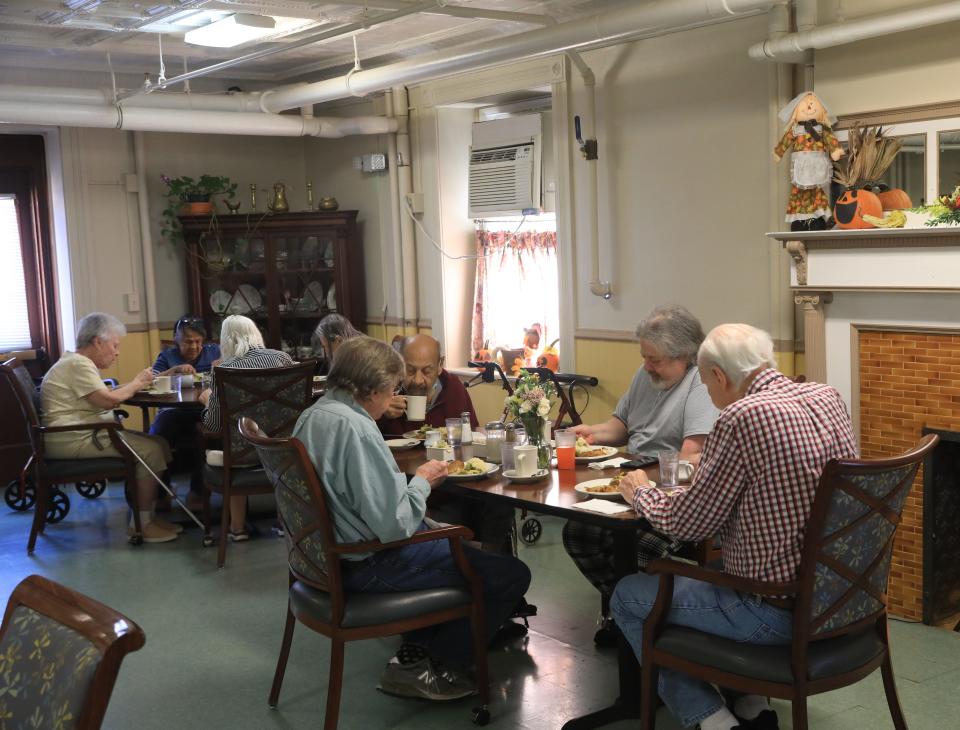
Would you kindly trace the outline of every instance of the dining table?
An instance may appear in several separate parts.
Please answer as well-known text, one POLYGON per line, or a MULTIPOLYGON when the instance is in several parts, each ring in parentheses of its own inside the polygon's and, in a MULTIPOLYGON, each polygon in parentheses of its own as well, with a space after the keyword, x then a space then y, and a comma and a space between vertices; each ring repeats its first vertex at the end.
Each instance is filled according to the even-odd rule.
MULTIPOLYGON (((650 528, 648 521, 632 510, 610 515, 578 509, 574 505, 592 498, 575 490, 575 485, 587 481, 615 475, 618 469, 597 470, 589 468, 588 463, 577 463, 574 469, 557 469, 554 462, 547 475, 539 481, 528 483, 511 482, 499 469, 489 477, 467 480, 448 478, 439 489, 451 494, 460 494, 500 505, 508 505, 531 512, 556 516, 571 520, 599 525, 613 531, 614 569, 617 576, 622 577, 637 572, 637 530, 650 528)), ((611 705, 577 718, 570 719, 562 726, 564 730, 582 730, 604 726, 620 720, 639 718, 639 666, 631 647, 621 633, 618 642, 619 695, 611 705)), ((393 452, 400 470, 411 476, 427 460, 424 448, 420 446, 393 452)), ((484 446, 464 445, 456 448, 455 458, 465 461, 474 456, 485 457, 484 446)), ((653 482, 659 481, 659 467, 655 463, 644 467, 653 482)))

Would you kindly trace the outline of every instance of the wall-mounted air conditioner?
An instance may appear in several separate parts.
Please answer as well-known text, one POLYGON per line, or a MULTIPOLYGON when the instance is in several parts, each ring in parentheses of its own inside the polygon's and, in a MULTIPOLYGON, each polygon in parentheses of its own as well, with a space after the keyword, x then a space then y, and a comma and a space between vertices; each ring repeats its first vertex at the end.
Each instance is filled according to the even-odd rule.
POLYGON ((541 119, 539 114, 527 114, 473 124, 469 169, 469 215, 473 218, 487 218, 505 215, 520 215, 524 209, 541 209, 541 119))

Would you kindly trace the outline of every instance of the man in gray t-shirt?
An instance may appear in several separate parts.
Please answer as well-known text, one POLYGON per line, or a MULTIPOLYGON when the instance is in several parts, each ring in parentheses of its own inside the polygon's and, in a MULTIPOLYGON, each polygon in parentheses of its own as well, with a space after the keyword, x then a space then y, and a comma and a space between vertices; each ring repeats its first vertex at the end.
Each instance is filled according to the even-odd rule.
MULTIPOLYGON (((574 431, 594 444, 626 446, 628 451, 644 459, 656 460, 658 450, 679 450, 681 459, 697 463, 705 440, 718 414, 700 377, 696 364, 696 355, 704 336, 700 322, 682 306, 656 308, 636 329, 644 364, 636 374, 627 393, 622 397, 610 419, 600 424, 575 426, 574 431)), ((582 573, 602 594, 603 625, 594 638, 598 645, 615 645, 615 630, 607 617, 608 603, 617 579, 613 566, 613 536, 610 530, 582 522, 568 521, 563 530, 564 547, 582 573)), ((649 561, 675 552, 682 546, 679 541, 651 530, 639 530, 637 538, 638 566, 643 570, 649 561)))

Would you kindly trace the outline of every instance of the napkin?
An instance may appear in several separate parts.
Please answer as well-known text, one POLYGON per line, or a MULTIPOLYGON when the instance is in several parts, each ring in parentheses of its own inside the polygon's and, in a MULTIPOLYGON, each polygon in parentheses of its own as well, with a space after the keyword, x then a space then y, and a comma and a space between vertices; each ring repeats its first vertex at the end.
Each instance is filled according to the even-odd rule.
POLYGON ((602 470, 606 468, 613 468, 618 467, 625 462, 630 460, 628 458, 620 457, 614 457, 604 461, 588 463, 588 468, 598 470, 602 470))
POLYGON ((610 515, 630 511, 632 508, 628 505, 601 499, 593 499, 573 504, 573 508, 610 515))

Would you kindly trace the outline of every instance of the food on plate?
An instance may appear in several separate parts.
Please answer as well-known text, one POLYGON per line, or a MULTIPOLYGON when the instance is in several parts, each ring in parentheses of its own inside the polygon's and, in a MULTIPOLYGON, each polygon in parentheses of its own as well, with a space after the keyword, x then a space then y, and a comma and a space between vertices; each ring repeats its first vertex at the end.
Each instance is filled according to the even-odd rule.
POLYGON ((474 457, 465 462, 456 459, 448 464, 448 475, 461 476, 473 475, 486 473, 489 466, 485 461, 477 457, 474 457))
POLYGON ((438 430, 437 427, 430 424, 424 424, 414 431, 418 436, 422 438, 426 436, 427 432, 434 430, 438 430))
POLYGON ((578 437, 575 446, 575 455, 578 457, 589 457, 604 456, 608 454, 607 448, 595 446, 589 443, 582 437, 578 437))
POLYGON ((585 487, 585 491, 590 493, 605 494, 610 494, 619 492, 619 486, 620 482, 626 473, 622 472, 615 476, 605 485, 601 485, 589 487, 585 487))

